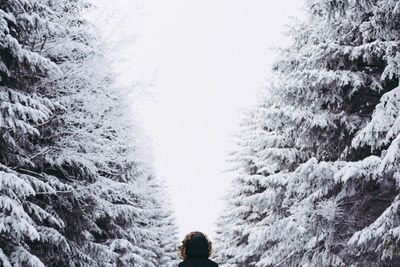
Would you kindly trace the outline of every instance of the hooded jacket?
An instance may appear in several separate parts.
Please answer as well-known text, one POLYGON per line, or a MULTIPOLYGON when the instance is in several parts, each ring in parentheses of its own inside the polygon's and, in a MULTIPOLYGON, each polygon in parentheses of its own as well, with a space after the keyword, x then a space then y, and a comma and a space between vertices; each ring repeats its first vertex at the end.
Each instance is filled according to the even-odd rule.
POLYGON ((179 246, 179 257, 185 261, 179 263, 178 267, 218 267, 218 264, 208 258, 212 255, 212 244, 207 237, 207 236, 200 232, 192 232, 187 235, 183 241, 181 246, 179 246))

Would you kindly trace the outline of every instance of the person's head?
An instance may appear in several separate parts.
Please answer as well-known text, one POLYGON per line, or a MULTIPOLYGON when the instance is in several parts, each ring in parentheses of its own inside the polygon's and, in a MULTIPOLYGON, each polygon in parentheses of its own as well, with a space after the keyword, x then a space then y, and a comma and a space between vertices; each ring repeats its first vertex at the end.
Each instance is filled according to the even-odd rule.
POLYGON ((179 258, 183 259, 184 260, 191 257, 207 257, 205 258, 211 257, 212 253, 212 244, 205 234, 204 234, 200 232, 196 231, 190 233, 186 235, 182 243, 183 244, 178 247, 178 252, 179 258))

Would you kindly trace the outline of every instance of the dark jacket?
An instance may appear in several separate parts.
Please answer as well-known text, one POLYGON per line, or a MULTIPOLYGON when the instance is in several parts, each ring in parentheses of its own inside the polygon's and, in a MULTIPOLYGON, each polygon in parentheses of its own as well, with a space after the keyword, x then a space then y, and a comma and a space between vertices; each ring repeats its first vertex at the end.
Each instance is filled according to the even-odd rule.
POLYGON ((179 263, 178 267, 216 267, 219 265, 208 258, 211 253, 211 244, 205 235, 201 234, 194 234, 198 232, 193 232, 193 234, 184 244, 184 256, 185 260, 183 262, 179 263))
POLYGON ((178 267, 218 267, 218 264, 211 260, 205 257, 197 258, 189 258, 184 261, 180 263, 179 263, 178 267))

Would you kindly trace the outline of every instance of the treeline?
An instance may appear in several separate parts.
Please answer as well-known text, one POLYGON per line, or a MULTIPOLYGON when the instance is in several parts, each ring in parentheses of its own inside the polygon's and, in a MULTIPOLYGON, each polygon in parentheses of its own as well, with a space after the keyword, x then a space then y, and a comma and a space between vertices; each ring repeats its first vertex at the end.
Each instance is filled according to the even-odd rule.
POLYGON ((269 85, 264 98, 244 115, 238 140, 239 149, 231 155, 239 174, 226 198, 227 207, 218 222, 217 260, 227 266, 398 266, 400 259, 400 89, 399 85, 400 65, 400 0, 306 0, 305 5, 305 19, 297 20, 288 32, 292 41, 289 46, 281 50, 273 68, 274 77, 269 85))
POLYGON ((0 266, 169 266, 176 263, 176 228, 163 187, 154 176, 152 165, 140 133, 130 115, 128 91, 114 86, 114 78, 107 56, 107 50, 96 29, 82 15, 92 4, 87 0, 0 0, 0 266))

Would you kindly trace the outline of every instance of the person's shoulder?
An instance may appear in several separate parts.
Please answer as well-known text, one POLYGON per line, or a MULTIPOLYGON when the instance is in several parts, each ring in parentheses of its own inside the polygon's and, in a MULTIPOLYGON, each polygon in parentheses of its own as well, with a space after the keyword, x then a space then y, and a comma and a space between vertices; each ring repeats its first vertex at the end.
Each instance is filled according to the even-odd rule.
POLYGON ((183 261, 179 263, 178 266, 179 267, 185 267, 188 265, 183 261))
POLYGON ((215 262, 209 259, 208 260, 210 264, 210 266, 214 267, 218 267, 219 265, 215 262))

